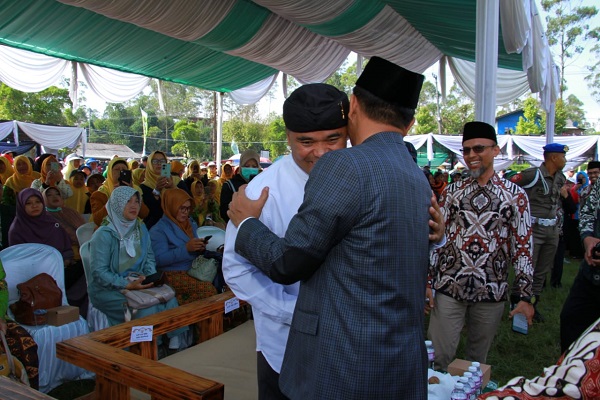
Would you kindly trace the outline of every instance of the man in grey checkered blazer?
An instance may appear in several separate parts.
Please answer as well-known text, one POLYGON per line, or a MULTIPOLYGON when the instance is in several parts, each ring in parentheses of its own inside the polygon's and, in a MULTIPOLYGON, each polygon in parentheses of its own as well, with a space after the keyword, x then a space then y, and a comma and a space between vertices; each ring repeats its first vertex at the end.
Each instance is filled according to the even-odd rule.
POLYGON ((292 399, 425 399, 427 395, 427 372, 423 328, 425 291, 428 262, 429 209, 431 196, 429 184, 407 150, 403 137, 412 125, 423 77, 375 56, 370 60, 355 87, 350 106, 348 128, 353 147, 325 154, 314 167, 306 184, 304 202, 290 223, 284 239, 277 237, 256 218, 266 200, 266 191, 256 203, 246 199, 243 188, 235 195, 228 214, 234 224, 239 226, 235 250, 275 281, 286 284, 301 280, 301 284, 280 377, 280 386, 284 394, 292 399))

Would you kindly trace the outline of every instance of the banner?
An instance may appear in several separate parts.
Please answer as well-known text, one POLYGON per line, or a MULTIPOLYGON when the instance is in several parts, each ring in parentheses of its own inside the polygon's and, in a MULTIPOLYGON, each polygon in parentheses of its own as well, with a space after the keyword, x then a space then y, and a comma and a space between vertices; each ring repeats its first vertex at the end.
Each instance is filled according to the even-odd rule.
POLYGON ((140 108, 141 113, 142 117, 143 135, 143 145, 142 156, 146 156, 147 155, 146 150, 146 143, 148 132, 148 115, 144 110, 140 108))

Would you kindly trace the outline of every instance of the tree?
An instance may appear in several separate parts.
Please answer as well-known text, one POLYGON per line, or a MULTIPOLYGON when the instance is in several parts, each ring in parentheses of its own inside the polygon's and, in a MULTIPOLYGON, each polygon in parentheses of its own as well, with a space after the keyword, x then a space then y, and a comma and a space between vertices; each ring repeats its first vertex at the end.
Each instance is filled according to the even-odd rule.
POLYGON ((182 156, 187 159, 191 158, 202 159, 207 159, 210 154, 210 147, 206 139, 210 139, 211 130, 211 126, 201 120, 196 123, 190 121, 186 119, 176 123, 172 135, 173 139, 177 142, 172 146, 171 151, 176 155, 182 156))
POLYGON ((287 137, 285 129, 285 124, 282 116, 273 114, 269 117, 270 121, 266 129, 266 134, 264 140, 264 149, 269 151, 271 159, 274 159, 279 156, 288 153, 287 144, 287 137))
POLYGON ((560 70, 561 83, 560 88, 560 97, 562 100, 564 91, 567 90, 565 75, 565 69, 567 60, 583 52, 584 48, 581 44, 580 38, 594 38, 594 33, 590 29, 588 21, 598 14, 598 9, 594 6, 575 6, 571 0, 542 0, 542 7, 549 14, 546 18, 547 24, 547 35, 549 46, 558 46, 558 59, 560 70))
POLYGON ((442 107, 441 113, 443 133, 456 134, 461 132, 463 127, 466 122, 475 120, 475 109, 473 101, 467 96, 464 93, 456 83, 454 83, 447 97, 446 102, 442 107))
MULTIPOLYGON (((587 75, 585 79, 589 82, 592 94, 597 102, 600 103, 600 62, 598 62, 592 66, 588 66, 589 75, 587 75)), ((600 60, 600 44, 596 44, 592 49, 592 54, 594 54, 596 60, 600 60)), ((591 35, 597 39, 600 39, 600 28, 596 28, 591 35)))
POLYGON ((28 93, 19 91, 8 86, 0 82, 0 119, 13 120, 42 124, 46 124, 63 126, 67 125, 67 118, 64 110, 72 108, 72 103, 69 97, 68 90, 52 86, 42 91, 34 93, 28 93))
POLYGON ((437 98, 438 92, 435 86, 432 82, 425 80, 419 98, 419 102, 415 116, 416 123, 415 127, 412 131, 413 134, 421 134, 436 133, 438 132, 437 111, 437 98))
POLYGON ((524 116, 520 117, 518 122, 516 128, 515 134, 520 135, 537 135, 541 134, 543 130, 540 124, 541 119, 540 114, 540 107, 538 102, 534 97, 529 97, 524 101, 523 106, 524 116))

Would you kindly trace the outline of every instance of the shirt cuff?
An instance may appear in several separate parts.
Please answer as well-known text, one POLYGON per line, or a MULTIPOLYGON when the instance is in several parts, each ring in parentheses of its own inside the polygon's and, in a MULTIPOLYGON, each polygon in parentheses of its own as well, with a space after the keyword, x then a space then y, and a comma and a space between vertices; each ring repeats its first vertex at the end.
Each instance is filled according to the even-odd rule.
POLYGON ((248 217, 246 218, 241 222, 237 228, 238 230, 241 229, 242 226, 247 220, 255 218, 256 217, 248 217))

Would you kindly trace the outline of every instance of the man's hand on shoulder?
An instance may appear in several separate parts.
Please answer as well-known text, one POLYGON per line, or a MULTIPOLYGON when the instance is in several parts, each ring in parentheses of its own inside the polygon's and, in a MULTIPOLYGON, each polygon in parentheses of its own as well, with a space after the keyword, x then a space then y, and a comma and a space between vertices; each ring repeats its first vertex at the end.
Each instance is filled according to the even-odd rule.
POLYGON ((247 185, 242 185, 234 195, 231 202, 230 202, 227 214, 234 225, 237 227, 246 219, 250 217, 259 218, 263 208, 268 198, 269 187, 263 187, 260 197, 256 200, 251 200, 246 196, 245 191, 247 185))

